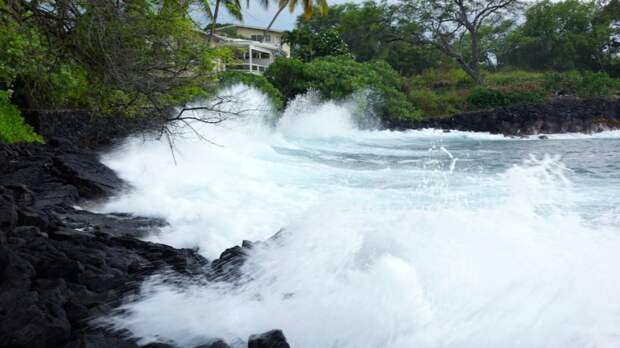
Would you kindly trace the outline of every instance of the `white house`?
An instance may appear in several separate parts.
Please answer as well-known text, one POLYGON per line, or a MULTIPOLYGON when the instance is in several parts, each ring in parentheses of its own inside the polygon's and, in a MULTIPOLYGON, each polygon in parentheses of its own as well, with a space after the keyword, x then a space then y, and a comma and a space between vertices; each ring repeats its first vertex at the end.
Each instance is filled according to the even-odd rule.
POLYGON ((282 43, 282 31, 274 30, 267 31, 267 35, 264 35, 264 28, 241 25, 231 25, 217 28, 211 42, 218 46, 224 46, 236 48, 235 55, 238 61, 236 64, 232 64, 222 67, 226 70, 246 71, 251 73, 262 74, 270 64, 274 62, 276 57, 281 56, 290 57, 290 48, 288 44, 282 43))

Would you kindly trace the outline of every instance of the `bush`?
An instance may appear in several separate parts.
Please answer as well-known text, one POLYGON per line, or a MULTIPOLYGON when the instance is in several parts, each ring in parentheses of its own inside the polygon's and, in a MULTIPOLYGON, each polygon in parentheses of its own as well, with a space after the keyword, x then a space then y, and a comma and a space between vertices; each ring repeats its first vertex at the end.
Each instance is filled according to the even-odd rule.
POLYGON ((31 127, 25 123, 18 109, 10 101, 10 91, 0 91, 0 142, 10 143, 27 142, 35 142, 42 143, 43 139, 33 131, 31 127))
POLYGON ((455 69, 443 71, 431 69, 408 80, 409 96, 410 102, 423 111, 424 116, 442 116, 460 112, 509 106, 519 104, 542 102, 558 94, 573 95, 581 97, 600 97, 616 95, 620 92, 620 80, 609 77, 606 73, 585 71, 555 72, 540 73, 516 70, 492 73, 484 72, 485 86, 474 87, 469 77, 460 70, 455 69))
POLYGON ((610 96, 618 93, 620 89, 620 81, 611 77, 603 72, 595 72, 585 71, 583 72, 571 71, 566 73, 550 72, 544 74, 545 87, 551 94, 567 94, 576 95, 582 97, 595 97, 610 96))
POLYGON ((547 91, 553 94, 576 94, 578 87, 580 83, 580 76, 579 72, 575 71, 571 71, 566 73, 554 72, 548 72, 544 74, 544 86, 547 91))
POLYGON ((583 72, 581 82, 577 90, 577 94, 582 97, 605 96, 610 96, 618 93, 620 89, 620 83, 617 79, 613 79, 603 72, 591 72, 587 71, 583 72))
POLYGON ((284 105, 283 101, 283 97, 279 90, 272 85, 264 76, 241 72, 233 71, 227 71, 221 74, 221 81, 223 86, 229 86, 238 83, 242 83, 247 86, 256 88, 267 96, 276 110, 282 110, 284 105))
POLYGON ((451 91, 446 93, 437 93, 428 89, 413 90, 409 95, 409 98, 414 105, 422 111, 423 115, 427 117, 435 116, 444 116, 454 114, 466 110, 466 102, 465 97, 456 92, 451 91))
POLYGON ((519 70, 509 71, 493 73, 488 73, 484 74, 484 79, 488 85, 497 86, 519 86, 531 84, 537 84, 541 83, 544 79, 544 74, 536 72, 531 72, 519 70))
POLYGON ((529 103, 535 103, 544 101, 545 97, 544 95, 536 91, 507 91, 509 92, 482 87, 476 87, 467 98, 467 103, 472 107, 478 109, 484 109, 508 106, 513 105, 529 103))
POLYGON ((380 60, 363 63, 359 63, 347 56, 322 57, 305 64, 298 60, 281 58, 269 67, 265 74, 267 78, 282 94, 286 100, 290 100, 296 95, 311 90, 316 90, 322 98, 336 100, 345 98, 360 90, 367 89, 371 91, 371 100, 378 115, 383 119, 421 118, 421 114, 409 100, 404 92, 404 86, 402 78, 385 62, 380 60))
POLYGON ((281 94, 285 102, 293 99, 296 95, 304 93, 307 89, 304 74, 304 63, 299 60, 279 57, 269 67, 265 72, 264 76, 281 94))
POLYGON ((426 70, 421 74, 415 76, 410 79, 409 84, 414 88, 418 89, 423 88, 437 90, 460 89, 471 87, 474 83, 472 79, 460 68, 455 68, 446 70, 430 69, 426 70))

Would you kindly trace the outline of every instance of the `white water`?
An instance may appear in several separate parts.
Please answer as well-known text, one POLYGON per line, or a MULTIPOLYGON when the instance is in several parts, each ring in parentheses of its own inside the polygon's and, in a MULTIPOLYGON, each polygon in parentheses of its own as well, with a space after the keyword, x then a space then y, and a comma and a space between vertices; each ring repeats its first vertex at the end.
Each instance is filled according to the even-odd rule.
MULTIPOLYGON (((274 129, 263 124, 261 114, 200 130, 219 147, 190 136, 177 141, 176 166, 164 141, 132 139, 124 146, 103 159, 135 188, 100 208, 104 211, 126 211, 165 218, 171 225, 149 239, 179 247, 197 247, 209 259, 243 240, 265 240, 284 227, 286 231, 279 240, 255 250, 244 269, 252 278, 237 288, 224 283, 178 287, 161 284, 156 277, 144 285, 142 300, 125 306, 126 313, 110 320, 117 328, 127 328, 146 342, 164 338, 185 347, 218 337, 241 346, 248 335, 280 327, 293 347, 620 347, 620 152, 617 132, 582 139, 515 141, 492 135, 457 132, 420 131, 400 132, 357 130, 351 116, 351 105, 318 104, 302 98, 287 110, 274 129)), ((264 99, 254 91, 245 97, 251 105, 262 105, 264 99)))

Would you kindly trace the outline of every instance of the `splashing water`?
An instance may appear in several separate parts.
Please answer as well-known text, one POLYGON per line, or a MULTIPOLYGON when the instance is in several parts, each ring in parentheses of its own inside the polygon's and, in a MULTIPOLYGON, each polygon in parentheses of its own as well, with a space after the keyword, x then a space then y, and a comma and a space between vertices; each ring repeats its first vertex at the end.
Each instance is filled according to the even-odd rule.
MULTIPOLYGON (((105 211, 130 211, 138 214, 165 217, 171 225, 149 239, 179 247, 197 247, 209 259, 243 240, 265 240, 284 227, 286 232, 275 242, 255 249, 243 269, 251 278, 238 287, 223 283, 174 287, 155 277, 144 285, 142 300, 124 306, 125 313, 109 319, 115 327, 129 329, 146 343, 159 337, 187 347, 213 337, 241 345, 248 335, 280 327, 293 347, 615 347, 620 345, 620 231, 620 140, 615 132, 602 136, 544 140, 512 140, 490 135, 459 132, 417 131, 401 132, 357 130, 348 104, 321 103, 304 96, 290 105, 274 128, 265 125, 260 114, 201 129, 205 136, 222 146, 215 146, 190 136, 177 140, 177 162, 174 166, 165 141, 129 139, 123 147, 102 158, 135 188, 98 209, 105 211)), ((265 102, 258 92, 249 92, 246 103, 265 102)))

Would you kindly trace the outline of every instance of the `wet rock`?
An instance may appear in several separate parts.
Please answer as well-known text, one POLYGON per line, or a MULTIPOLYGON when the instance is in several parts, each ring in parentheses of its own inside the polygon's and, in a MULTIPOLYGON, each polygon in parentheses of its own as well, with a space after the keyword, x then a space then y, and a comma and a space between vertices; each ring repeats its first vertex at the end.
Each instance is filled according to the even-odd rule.
POLYGON ((181 249, 143 241, 135 238, 164 225, 164 221, 125 214, 98 214, 71 207, 85 199, 102 198, 118 189, 122 183, 112 171, 99 163, 94 153, 75 151, 60 143, 55 147, 36 145, 0 145, 0 160, 4 161, 0 169, 0 347, 39 347, 139 347, 134 341, 91 325, 91 319, 108 313, 120 304, 125 294, 135 293, 143 280, 155 272, 172 272, 177 277, 202 277, 207 261, 193 250, 181 249))
POLYGON ((243 246, 237 246, 227 249, 221 254, 219 258, 212 261, 210 267, 211 280, 226 281, 234 281, 240 278, 242 275, 241 269, 247 258, 249 249, 251 248, 251 244, 244 242, 243 246))
MULTIPOLYGON (((92 319, 108 314, 128 298, 138 293, 141 282, 154 273, 166 274, 166 280, 172 283, 201 282, 211 280, 225 280, 236 281, 242 277, 242 268, 251 250, 265 242, 277 242, 281 233, 264 242, 243 241, 242 245, 228 249, 211 264, 194 250, 175 248, 137 239, 164 226, 166 221, 120 213, 99 214, 77 208, 82 201, 104 198, 121 188, 123 183, 111 170, 100 163, 95 153, 75 150, 70 142, 55 138, 49 145, 0 145, 0 252, 0 347, 24 348, 28 347, 41 348, 61 347, 66 348, 135 348, 139 346, 129 333, 112 332, 93 324, 92 319)), ((289 347, 281 331, 274 331, 251 337, 251 347, 289 347)), ((225 341, 218 340, 200 347, 221 348, 230 347, 225 341)), ((152 343, 149 347, 174 347, 166 343, 152 343)))
POLYGON ((248 348, 291 348, 281 330, 272 330, 267 332, 260 334, 250 336, 248 342, 248 348))
POLYGON ((35 226, 43 230, 47 229, 49 222, 49 218, 44 214, 39 213, 26 208, 23 208, 18 211, 18 221, 20 225, 31 226, 35 226))
MULTIPOLYGON (((18 217, 15 203, 12 196, 8 190, 0 186, 0 231, 7 231, 12 229, 16 225, 18 217)), ((2 240, 0 238, 0 244, 3 244, 2 240)))
POLYGON ((224 341, 219 339, 215 341, 207 344, 203 344, 195 347, 193 348, 232 348, 224 341))
POLYGON ((95 333, 93 334, 85 334, 77 340, 66 346, 68 348, 139 348, 139 346, 133 341, 122 337, 118 337, 113 335, 108 335, 101 333, 95 333))
POLYGON ((175 346, 170 344, 164 343, 160 343, 156 342, 158 343, 150 343, 146 345, 142 346, 142 348, 176 348, 175 346))
POLYGON ((563 133, 571 132, 594 133, 607 130, 620 129, 620 100, 615 98, 607 99, 602 98, 590 99, 561 98, 543 103, 518 105, 487 110, 461 113, 447 117, 426 119, 422 121, 400 120, 388 121, 387 128, 398 129, 412 129, 426 128, 449 129, 465 131, 486 132, 508 136, 526 136, 538 134, 563 133))
POLYGON ((93 149, 111 145, 116 141, 132 134, 141 133, 146 135, 153 131, 160 131, 165 120, 154 116, 146 110, 144 115, 137 115, 133 117, 127 117, 121 114, 107 115, 103 117, 87 110, 72 110, 68 111, 56 110, 45 111, 41 110, 30 110, 23 113, 27 122, 34 127, 37 132, 45 138, 49 146, 63 150, 70 150, 76 147, 93 149))
POLYGON ((53 164, 58 172, 60 177, 66 182, 76 185, 81 197, 88 199, 94 199, 113 194, 117 190, 123 187, 123 183, 112 170, 100 163, 96 155, 92 154, 77 153, 59 154, 53 158, 53 164))

